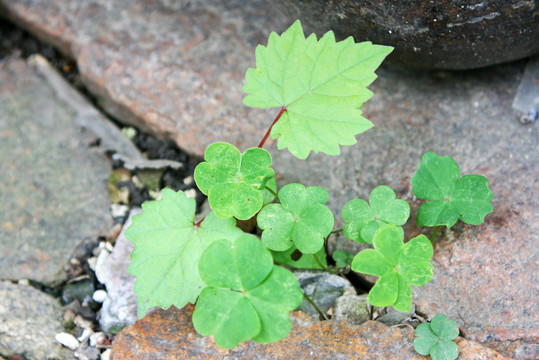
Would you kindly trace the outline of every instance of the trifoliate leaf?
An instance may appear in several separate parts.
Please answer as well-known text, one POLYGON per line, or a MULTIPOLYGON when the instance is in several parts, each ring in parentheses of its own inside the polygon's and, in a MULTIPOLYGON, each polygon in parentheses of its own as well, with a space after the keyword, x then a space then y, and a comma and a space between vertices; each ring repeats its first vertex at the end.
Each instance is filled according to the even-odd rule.
POLYGON ((336 267, 342 269, 346 268, 347 266, 351 265, 352 262, 355 256, 355 255, 352 251, 335 250, 332 255, 332 257, 335 262, 336 267))
POLYGON ((322 188, 313 186, 307 188, 300 184, 288 184, 279 191, 278 196, 281 203, 266 205, 259 213, 257 219, 258 226, 264 230, 262 234, 262 242, 268 249, 276 251, 284 251, 294 246, 304 254, 315 254, 323 247, 324 239, 332 230, 334 223, 333 213, 324 205, 328 199, 328 192, 322 188))
POLYGON ((417 352, 422 355, 430 355, 433 360, 455 360, 458 356, 459 351, 457 345, 453 340, 457 337, 459 332, 457 323, 452 320, 448 320, 444 314, 437 314, 430 323, 424 323, 419 325, 416 329, 416 333, 417 337, 414 342, 414 347, 417 352))
POLYGON ((327 264, 325 248, 323 247, 315 254, 304 254, 299 251, 295 246, 293 246, 285 251, 271 251, 275 262, 279 264, 302 269, 323 269, 327 267, 327 264), (315 255, 323 266, 322 266, 315 260, 315 255))
POLYGON ((256 214, 264 204, 264 198, 263 191, 268 181, 273 178, 274 172, 271 167, 271 157, 267 151, 259 148, 253 148, 248 150, 242 155, 239 150, 232 145, 225 143, 214 143, 208 147, 205 153, 205 162, 200 163, 195 169, 194 178, 200 190, 208 196, 209 204, 216 215, 223 218, 235 217, 242 220, 247 220, 256 214))
POLYGON ((405 224, 410 214, 410 208, 407 202, 401 199, 396 199, 396 194, 389 186, 377 186, 371 193, 369 198, 370 206, 363 199, 354 199, 345 204, 342 211, 342 216, 345 223, 344 230, 345 236, 349 239, 360 243, 365 242, 371 243, 375 232, 380 227, 386 224, 394 224, 400 226, 405 224))
POLYGON ((213 213, 209 213, 199 227, 194 227, 195 205, 195 199, 187 198, 182 191, 175 192, 166 188, 162 192, 162 200, 147 202, 142 205, 143 213, 133 217, 133 222, 126 232, 126 236, 136 246, 131 254, 132 260, 128 271, 136 277, 135 290, 138 300, 138 311, 140 317, 144 316, 147 310, 156 306, 166 309, 172 305, 181 308, 189 302, 194 303, 202 289, 206 286, 199 276, 198 267, 198 262, 202 253, 207 246, 216 240, 227 239, 235 239, 244 233, 235 226, 235 219, 223 219, 216 217, 213 213))
POLYGON ((449 156, 440 157, 434 153, 430 152, 423 155, 419 168, 412 178, 413 192, 418 199, 430 200, 420 206, 417 217, 417 223, 421 226, 432 226, 445 225, 449 227, 453 226, 459 219, 468 224, 477 225, 481 224, 487 214, 493 211, 491 202, 493 195, 488 188, 488 181, 485 177, 478 175, 466 175, 460 178, 460 171, 456 162, 449 156))
POLYGON ((199 270, 202 278, 208 285, 200 295, 193 316, 194 327, 201 334, 207 336, 214 335, 216 344, 224 348, 231 348, 243 341, 251 339, 257 342, 265 343, 277 341, 287 336, 291 329, 289 312, 297 308, 304 297, 299 284, 291 272, 279 266, 274 266, 271 254, 255 236, 246 234, 232 242, 225 240, 215 242, 209 246, 200 259, 199 270))
POLYGON ((291 153, 298 158, 305 159, 311 151, 335 155, 340 153, 339 145, 352 145, 356 143, 355 136, 372 127, 371 122, 361 116, 360 108, 373 94, 367 88, 376 78, 374 71, 391 51, 392 47, 375 45, 369 42, 355 43, 352 37, 336 43, 334 33, 330 30, 319 41, 313 33, 306 39, 299 19, 280 36, 275 33, 270 34, 267 47, 259 45, 256 50, 256 69, 249 69, 246 74, 246 83, 242 90, 248 94, 244 100, 245 105, 260 108, 278 107, 286 110, 271 130, 272 139, 279 137, 278 149, 288 148, 291 153))
POLYGON ((432 243, 422 234, 404 244, 402 234, 395 225, 389 224, 381 227, 376 232, 373 239, 374 249, 367 249, 357 254, 352 263, 352 270, 363 273, 374 275, 380 278, 369 293, 368 300, 372 305, 381 307, 392 306, 397 310, 403 312, 411 312, 412 298, 410 285, 422 286, 427 282, 432 280, 433 272, 433 267, 430 263, 433 253, 432 243))

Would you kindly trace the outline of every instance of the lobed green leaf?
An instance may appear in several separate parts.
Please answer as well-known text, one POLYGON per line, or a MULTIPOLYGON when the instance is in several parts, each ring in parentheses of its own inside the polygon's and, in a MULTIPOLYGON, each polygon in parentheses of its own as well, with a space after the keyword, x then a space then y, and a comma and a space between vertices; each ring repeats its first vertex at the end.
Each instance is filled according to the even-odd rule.
POLYGON ((444 225, 451 228, 459 219, 468 224, 479 225, 484 221, 484 217, 493 210, 491 202, 493 196, 488 187, 488 181, 485 177, 478 175, 467 175, 460 178, 460 171, 457 164, 452 158, 447 156, 442 157, 430 152, 423 155, 419 168, 412 178, 413 192, 419 199, 430 200, 421 205, 418 211, 417 220, 419 226, 433 226, 444 225))
POLYGON ((271 157, 267 151, 259 148, 253 148, 248 150, 242 155, 239 150, 232 145, 225 143, 214 143, 207 148, 205 154, 205 162, 200 163, 195 169, 194 178, 200 190, 208 196, 209 204, 216 215, 223 218, 235 217, 244 220, 248 219, 255 215, 269 199, 268 195, 263 193, 267 183, 274 177, 274 172, 271 167, 271 157))
POLYGON ((193 317, 194 328, 204 336, 215 335, 216 344, 224 348, 231 348, 243 341, 251 339, 255 341, 265 343, 279 340, 287 336, 291 328, 289 312, 298 307, 304 297, 297 280, 291 272, 281 267, 275 266, 270 253, 255 236, 244 235, 231 242, 226 240, 217 241, 208 247, 200 259, 199 270, 202 278, 209 285, 200 295, 193 317))
POLYGON ((322 269, 327 266, 326 252, 324 246, 315 254, 304 254, 299 251, 294 245, 287 250, 285 251, 271 251, 275 262, 279 264, 302 269, 322 269), (315 255, 324 267, 321 267, 314 257, 315 255))
POLYGON ((452 340, 456 338, 459 332, 458 327, 455 321, 447 319, 445 315, 439 314, 434 317, 430 323, 424 323, 419 325, 416 329, 416 333, 417 337, 414 342, 414 347, 417 352, 422 355, 430 355, 433 360, 455 360, 458 356, 459 352, 458 347, 452 340))
POLYGON ((248 93, 243 102, 248 106, 263 108, 277 107, 286 109, 280 119, 272 128, 271 135, 273 139, 278 138, 278 149, 288 148, 291 153, 298 158, 305 159, 311 151, 335 155, 340 153, 339 145, 352 145, 356 143, 355 136, 371 127, 371 122, 362 117, 360 108, 373 94, 367 88, 376 78, 374 71, 393 49, 387 46, 373 45, 369 42, 355 43, 352 37, 337 42, 331 30, 318 41, 314 33, 306 39, 299 19, 280 36, 275 33, 271 34, 266 47, 259 45, 256 50, 256 68, 247 70, 243 91, 248 93))
POLYGON ((397 310, 403 312, 411 312, 412 298, 410 285, 420 286, 433 279, 433 267, 430 263, 433 253, 432 244, 423 234, 404 244, 401 233, 396 225, 390 224, 381 227, 376 232, 373 239, 374 249, 366 249, 357 254, 352 262, 352 270, 380 277, 369 293, 368 300, 372 305, 381 307, 392 306, 397 310))
POLYGON ((281 189, 278 194, 281 204, 270 204, 264 207, 258 215, 257 220, 258 225, 262 230, 262 242, 268 249, 276 251, 285 251, 294 246, 304 254, 315 254, 323 247, 324 239, 332 230, 334 223, 334 219, 330 210, 324 205, 328 199, 327 191, 319 187, 306 187, 300 184, 288 184, 281 189))
MULTIPOLYGON (((380 227, 386 224, 394 224, 400 226, 405 224, 410 214, 410 208, 407 202, 401 199, 396 199, 396 194, 389 186, 377 186, 371 193, 369 199, 370 205, 362 199, 354 199, 350 201, 343 207, 342 216, 345 223, 344 232, 345 236, 349 239, 361 243, 365 242, 372 243, 373 236, 380 227)), ((403 237, 403 231, 399 228, 402 235, 403 237)))
POLYGON ((210 213, 198 227, 194 227, 195 205, 195 200, 186 197, 182 191, 175 192, 165 188, 162 192, 162 200, 147 202, 142 205, 143 213, 133 217, 133 222, 126 232, 126 236, 135 246, 131 256, 129 272, 136 277, 134 290, 137 295, 139 317, 144 316, 147 310, 156 306, 166 309, 172 305, 181 308, 189 302, 194 303, 202 290, 206 286, 200 277, 198 269, 198 264, 201 254, 208 245, 217 240, 226 239, 234 239, 244 234, 235 225, 235 219, 221 219, 210 213))

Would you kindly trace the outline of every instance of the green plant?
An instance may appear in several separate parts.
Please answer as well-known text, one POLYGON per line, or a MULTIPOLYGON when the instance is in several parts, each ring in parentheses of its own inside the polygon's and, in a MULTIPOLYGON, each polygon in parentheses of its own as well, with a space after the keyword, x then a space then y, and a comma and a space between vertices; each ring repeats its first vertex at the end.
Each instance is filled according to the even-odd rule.
POLYGON ((453 340, 458 336, 459 332, 457 323, 453 320, 448 320, 446 316, 442 314, 439 314, 434 317, 430 323, 421 323, 416 329, 416 333, 417 337, 414 342, 414 347, 417 352, 422 355, 430 355, 433 360, 455 360, 458 356, 459 352, 457 344, 453 340))
MULTIPOLYGON (((409 204, 396 198, 395 192, 388 186, 377 187, 371 192, 369 204, 359 199, 351 200, 343 209, 344 229, 333 230, 335 217, 325 204, 330 200, 327 191, 319 187, 306 187, 300 184, 288 184, 278 191, 269 153, 262 148, 268 137, 278 138, 278 149, 286 148, 298 158, 305 159, 311 151, 337 155, 341 145, 353 145, 356 141, 355 136, 371 127, 371 123, 361 116, 361 105, 373 95, 366 87, 376 78, 374 71, 391 51, 390 47, 355 42, 350 38, 337 43, 331 30, 318 41, 314 35, 305 38, 299 20, 280 36, 272 32, 266 47, 258 46, 256 52, 256 68, 247 70, 244 91, 248 94, 244 100, 246 105, 262 108, 278 107, 278 113, 259 145, 242 153, 231 144, 216 142, 207 148, 203 162, 195 169, 195 181, 200 190, 207 195, 212 211, 203 219, 195 221, 195 202, 180 191, 162 190, 162 200, 142 204, 143 213, 134 217, 126 235, 135 245, 129 270, 136 278, 135 289, 139 303, 139 315, 143 316, 152 307, 180 307, 196 302, 193 321, 196 330, 203 335, 214 335, 218 346, 229 348, 249 339, 259 342, 272 342, 286 337, 290 330, 289 312, 296 308, 305 296, 291 272, 273 262, 291 267, 321 269, 337 274, 347 268, 381 277, 369 294, 369 301, 376 306, 392 306, 401 311, 410 311, 412 300, 410 285, 421 286, 432 279, 432 244, 423 234, 405 243, 402 227, 410 215, 409 204), (372 243, 375 247, 356 254, 337 252, 333 254, 337 267, 328 266, 326 248, 329 234, 343 232, 351 241, 372 243), (261 240, 236 228, 236 219, 248 219, 255 216, 262 231, 261 240)), ((451 181, 440 191, 437 176, 443 177, 447 160, 433 161, 436 155, 428 153, 413 179, 420 198, 450 203, 444 207, 456 211, 461 219, 477 222, 470 209, 480 207, 482 212, 488 210, 484 202, 489 196, 485 193, 486 180, 459 178, 452 173, 451 181), (464 191, 480 183, 482 191, 464 191)), ((436 224, 455 224, 438 217, 436 224)))

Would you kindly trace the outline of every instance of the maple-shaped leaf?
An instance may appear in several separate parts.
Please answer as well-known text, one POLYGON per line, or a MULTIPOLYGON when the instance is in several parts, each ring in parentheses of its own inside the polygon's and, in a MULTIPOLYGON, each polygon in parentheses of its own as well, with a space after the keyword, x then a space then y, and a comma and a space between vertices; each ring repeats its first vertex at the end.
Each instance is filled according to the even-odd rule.
POLYGON ((410 285, 421 286, 432 280, 433 272, 433 265, 429 263, 433 255, 433 247, 428 238, 421 234, 404 244, 402 234, 395 225, 389 224, 381 227, 376 231, 373 240, 374 249, 366 249, 357 254, 352 263, 352 270, 380 277, 369 293, 368 300, 371 305, 381 307, 392 306, 400 312, 411 312, 412 298, 410 285))
POLYGON ((458 219, 468 224, 475 225, 481 224, 487 214, 493 211, 491 202, 493 195, 488 186, 488 180, 480 175, 466 175, 460 178, 460 171, 456 162, 449 156, 439 156, 432 152, 424 154, 418 170, 412 178, 413 192, 418 199, 430 200, 419 207, 417 218, 417 223, 421 226, 432 226, 445 225, 449 228, 455 224, 458 219))
POLYGON ((457 359, 459 352, 458 346, 456 344, 453 340, 458 336, 459 332, 458 325, 454 320, 449 320, 444 314, 439 314, 434 317, 430 323, 421 323, 416 329, 416 333, 417 337, 414 342, 414 347, 417 352, 422 355, 430 355, 433 360, 453 360, 457 359))
POLYGON ((387 186, 379 186, 372 190, 369 199, 370 205, 362 199, 354 199, 348 202, 343 208, 342 213, 343 221, 345 222, 344 231, 345 236, 349 239, 360 243, 365 242, 372 243, 372 239, 377 229, 383 225, 388 224, 394 224, 400 226, 405 224, 410 214, 410 209, 409 205, 405 200, 397 199, 394 190, 387 186))
POLYGON ((294 246, 304 254, 315 254, 322 248, 325 237, 329 235, 334 224, 334 217, 330 210, 324 205, 328 200, 328 192, 322 188, 314 186, 306 188, 303 184, 292 183, 285 186, 278 193, 280 204, 268 204, 260 212, 257 217, 258 226, 262 229, 262 242, 268 249, 276 251, 284 251, 294 246))
POLYGON ((313 33, 306 39, 299 19, 280 36, 275 33, 271 33, 266 47, 259 45, 256 50, 256 68, 247 70, 243 91, 248 93, 243 102, 248 106, 262 108, 278 107, 285 111, 272 128, 270 136, 274 139, 278 137, 278 149, 288 148, 291 153, 298 158, 305 159, 311 151, 335 155, 340 153, 340 145, 352 145, 356 143, 355 136, 372 127, 372 123, 363 117, 360 108, 374 94, 366 88, 377 78, 374 71, 391 51, 392 47, 375 45, 370 42, 355 43, 352 37, 336 42, 333 31, 329 31, 319 41, 313 33))
POLYGON ((243 341, 251 339, 257 342, 266 343, 277 341, 287 336, 291 329, 289 313, 300 305, 303 295, 298 281, 289 270, 274 265, 271 254, 255 236, 246 234, 232 242, 225 240, 215 242, 209 246, 200 259, 199 270, 202 278, 208 285, 200 295, 193 316, 194 328, 204 336, 215 335, 215 341, 220 347, 231 348, 243 341))
POLYGON ((244 233, 236 227, 235 219, 222 219, 210 212, 199 226, 194 226, 195 206, 195 200, 187 197, 182 191, 175 192, 165 188, 162 192, 162 200, 147 202, 142 205, 143 213, 133 217, 133 222, 126 232, 126 236, 135 246, 131 256, 129 272, 136 277, 135 290, 138 300, 138 311, 140 317, 144 316, 147 310, 153 307, 159 307, 166 309, 173 305, 180 309, 189 302, 194 304, 202 289, 206 286, 199 276, 198 265, 201 254, 208 245, 217 240, 226 239, 235 239, 244 233))
MULTIPOLYGON (((256 214, 262 207, 265 201, 263 191, 266 185, 274 176, 274 172, 271 167, 271 157, 266 150, 258 148, 249 149, 243 154, 231 144, 225 143, 214 143, 207 148, 205 154, 205 162, 200 163, 195 169, 194 178, 197 185, 202 192, 207 195, 210 206, 216 215, 224 218, 235 217, 242 220, 247 220, 256 214)), ((271 195, 266 195, 266 200, 270 199, 271 195)))

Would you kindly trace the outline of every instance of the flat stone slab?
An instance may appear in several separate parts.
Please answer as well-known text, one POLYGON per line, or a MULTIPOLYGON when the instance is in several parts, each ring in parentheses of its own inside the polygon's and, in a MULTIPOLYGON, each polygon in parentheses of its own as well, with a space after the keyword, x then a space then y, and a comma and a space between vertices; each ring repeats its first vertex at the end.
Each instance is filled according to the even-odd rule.
POLYGON ((6 281, 0 281, 0 354, 10 357, 12 355, 23 355, 26 360, 59 359, 73 359, 73 352, 63 347, 55 339, 56 334, 65 331, 62 325, 62 318, 63 314, 59 304, 54 298, 29 286, 16 284, 6 281))
POLYGON ((57 283, 65 277, 63 266, 69 259, 76 247, 86 238, 95 238, 109 229, 112 223, 107 192, 107 180, 110 167, 104 155, 88 147, 96 139, 88 133, 75 126, 73 113, 68 106, 57 98, 52 88, 22 59, 8 58, 0 62, 0 201, 1 205, 0 232, 0 279, 19 279, 26 278, 48 284, 57 283))
MULTIPOLYGON (((467 338, 487 343, 513 355, 539 337, 537 274, 538 212, 537 196, 539 171, 536 152, 538 135, 537 125, 524 126, 519 124, 511 106, 523 73, 525 61, 469 72, 425 72, 389 67, 378 70, 379 79, 370 87, 376 95, 363 107, 366 117, 375 123, 374 128, 359 136, 357 145, 343 148, 340 158, 316 153, 303 162, 284 151, 277 151, 274 143, 268 146, 281 184, 294 182, 325 187, 330 193, 329 206, 335 211, 337 226, 341 225, 340 208, 353 197, 367 199, 371 190, 379 185, 389 185, 403 198, 412 204, 412 218, 407 227, 407 238, 430 230, 412 225, 419 204, 413 196, 410 180, 424 152, 430 151, 455 157, 462 174, 485 174, 494 194, 494 211, 482 226, 474 227, 459 223, 450 230, 440 233, 434 256, 435 275, 433 283, 413 291, 417 309, 430 316, 440 312, 456 320, 467 338)), ((241 87, 246 69, 254 64, 254 48, 258 42, 265 43, 270 31, 282 32, 292 21, 261 1, 250 2, 215 0, 195 2, 169 1, 119 1, 95 0, 90 2, 29 0, 0 1, 10 11, 8 16, 76 58, 84 81, 112 115, 173 140, 186 151, 201 155, 206 146, 215 141, 227 141, 244 150, 257 144, 276 114, 276 109, 264 110, 248 109, 242 105, 241 87)), ((333 246, 353 248, 357 246, 341 238, 333 246)))
MULTIPOLYGON (((286 339, 270 344, 261 344, 251 341, 241 344, 230 350, 218 348, 211 337, 203 337, 195 332, 191 322, 192 306, 188 306, 180 310, 174 308, 154 311, 138 322, 126 328, 118 335, 113 343, 112 358, 116 360, 137 358, 143 360, 172 359, 288 359, 399 359, 424 359, 413 350, 414 331, 408 328, 401 329, 370 321, 358 326, 339 321, 317 321, 302 312, 292 312, 292 331, 286 339)), ((460 351, 459 360, 469 359, 507 359, 497 352, 470 341, 458 337, 457 341, 460 351)))

